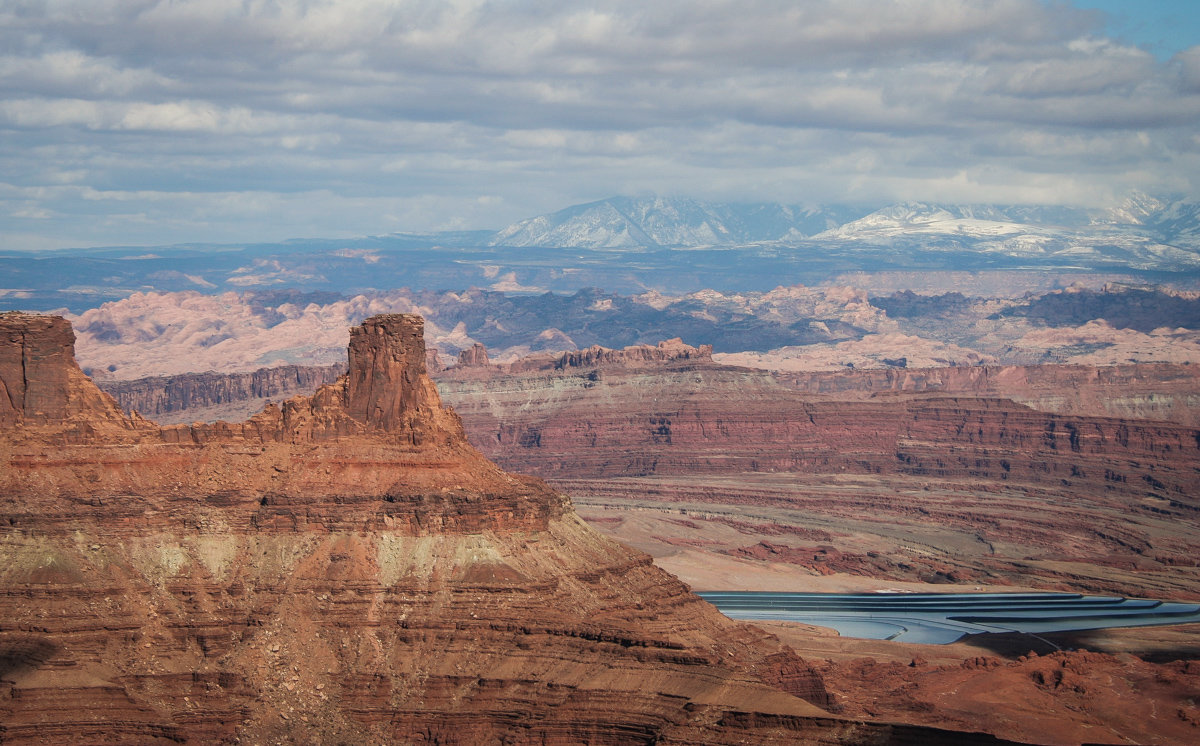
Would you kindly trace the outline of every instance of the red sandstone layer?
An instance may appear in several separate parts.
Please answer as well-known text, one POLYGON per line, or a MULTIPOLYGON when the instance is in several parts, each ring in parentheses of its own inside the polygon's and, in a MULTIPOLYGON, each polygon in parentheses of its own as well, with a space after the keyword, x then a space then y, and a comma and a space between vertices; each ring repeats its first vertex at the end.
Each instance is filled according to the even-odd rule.
POLYGON ((830 372, 791 372, 778 375, 788 387, 808 394, 841 398, 865 397, 885 392, 939 392, 944 394, 1008 398, 1041 411, 1067 415, 1091 417, 1098 416, 1165 421, 1195 427, 1200 426, 1200 366, 1168 363, 1140 363, 1134 364, 1095 366, 1069 364, 1016 366, 969 366, 917 369, 893 368, 830 372))
POLYGON ((804 578, 839 573, 890 580, 988 585, 999 584, 1189 598, 1200 597, 1198 521, 1200 509, 1200 430, 1168 423, 1043 413, 1008 400, 907 392, 844 400, 805 393, 760 372, 711 366, 681 365, 634 371, 605 370, 535 376, 500 376, 488 381, 443 379, 440 385, 462 416, 476 444, 502 465, 553 479, 589 507, 588 516, 623 520, 602 528, 662 558, 690 555, 700 573, 714 553, 794 566, 804 578), (701 521, 695 528, 669 524, 667 514, 651 529, 643 525, 644 509, 726 517, 766 527, 734 533, 701 521), (787 532, 795 528, 818 529, 829 538, 816 541, 787 532))
POLYGON ((568 743, 958 743, 973 736, 835 718, 820 677, 790 650, 752 627, 731 623, 640 554, 592 532, 575 515, 568 501, 536 480, 504 474, 465 442, 458 417, 443 406, 426 374, 419 317, 376 317, 352 332, 348 376, 314 393, 270 408, 245 423, 163 428, 125 416, 72 365, 70 328, 62 321, 8 315, 0 318, 0 462, 0 739, 7 743, 303 742, 568 743))
MULTIPOLYGON (((995 391, 1117 406, 1116 391, 1126 401, 1183 402, 1195 375, 1188 366, 1130 366, 1100 369, 1066 366, 867 371, 780 378, 758 371, 714 366, 695 347, 663 345, 587 356, 593 367, 559 367, 565 356, 507 366, 475 364, 446 371, 440 376, 442 392, 462 411, 477 445, 509 468, 548 476, 589 505, 629 511, 637 506, 715 514, 767 510, 759 526, 820 527, 824 542, 779 542, 773 530, 722 533, 706 523, 686 530, 663 519, 653 531, 612 524, 604 529, 662 558, 686 545, 708 547, 696 569, 721 563, 720 557, 757 558, 760 565, 787 564, 813 578, 839 574, 898 581, 1028 585, 1036 587, 1192 598, 1200 594, 1196 540, 1197 430, 1161 422, 1038 412, 1005 399, 948 395, 955 390, 995 391), (891 527, 903 527, 912 543, 898 542, 891 527), (666 347, 667 358, 649 360, 666 347)), ((670 567, 696 583, 704 579, 678 563, 670 567)))

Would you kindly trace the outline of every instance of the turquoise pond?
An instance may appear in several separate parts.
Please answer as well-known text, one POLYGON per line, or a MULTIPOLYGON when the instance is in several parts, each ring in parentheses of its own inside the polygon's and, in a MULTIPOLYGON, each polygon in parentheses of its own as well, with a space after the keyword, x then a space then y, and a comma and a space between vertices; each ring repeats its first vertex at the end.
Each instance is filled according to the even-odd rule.
POLYGON ((842 636, 944 645, 969 634, 1018 632, 1028 634, 1200 622, 1200 604, 1065 593, 881 594, 846 594, 710 591, 697 593, 733 619, 790 621, 835 628, 842 636))

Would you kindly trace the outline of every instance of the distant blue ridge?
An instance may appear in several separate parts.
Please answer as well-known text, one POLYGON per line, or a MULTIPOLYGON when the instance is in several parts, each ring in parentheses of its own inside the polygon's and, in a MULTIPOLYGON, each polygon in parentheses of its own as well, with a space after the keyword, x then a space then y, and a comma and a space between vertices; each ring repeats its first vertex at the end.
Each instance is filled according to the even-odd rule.
POLYGON ((949 644, 968 634, 1013 632, 1031 634, 1123 627, 1200 623, 1200 604, 1063 593, 873 594, 779 593, 773 592, 711 591, 697 593, 733 619, 790 621, 835 628, 842 636, 934 644, 949 644))

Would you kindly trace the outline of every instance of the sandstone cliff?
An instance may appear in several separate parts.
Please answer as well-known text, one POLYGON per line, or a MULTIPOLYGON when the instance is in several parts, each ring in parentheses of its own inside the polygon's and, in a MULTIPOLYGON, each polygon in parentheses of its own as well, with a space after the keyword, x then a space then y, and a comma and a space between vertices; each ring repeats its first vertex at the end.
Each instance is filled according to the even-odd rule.
POLYGON ((819 676, 787 648, 752 627, 730 623, 648 559, 587 529, 564 498, 534 479, 506 475, 466 443, 458 416, 444 407, 424 371, 425 354, 419 317, 376 316, 351 332, 348 375, 308 396, 291 399, 242 423, 165 427, 126 417, 73 366, 70 330, 61 320, 5 315, 0 348, 3 415, 0 446, 0 739, 7 743, 325 742, 540 743, 960 743, 971 736, 839 719, 822 708, 832 706, 819 676))
POLYGON ((273 368, 263 368, 250 373, 225 374, 212 372, 153 377, 127 381, 103 381, 100 387, 115 398, 126 412, 135 411, 155 421, 205 419, 244 419, 235 415, 248 411, 258 411, 266 401, 278 401, 300 395, 309 395, 320 386, 333 382, 346 371, 345 364, 339 363, 327 366, 306 366, 290 365, 273 368), (214 412, 227 416, 207 417, 214 412), (196 412, 201 412, 207 416, 195 417, 196 412))
POLYGON ((1200 453, 1197 429, 1160 422, 1063 415, 1038 411, 1001 397, 940 395, 935 388, 914 396, 905 392, 858 398, 816 397, 757 372, 717 366, 682 370, 631 371, 597 378, 584 373, 538 378, 523 376, 485 383, 443 379, 442 387, 466 421, 475 443, 499 463, 543 476, 606 477, 634 475, 795 471, 817 468, 860 472, 925 474, 946 478, 971 476, 1005 480, 1071 480, 1105 489, 1153 482, 1166 494, 1189 499, 1200 483, 1195 467, 1200 453))
POLYGON ((30 426, 48 424, 76 429, 96 424, 110 425, 118 423, 132 427, 134 423, 126 423, 113 399, 85 383, 85 377, 74 362, 73 354, 74 334, 68 322, 60 317, 32 316, 12 312, 0 314, 0 427, 30 426))
POLYGON ((474 343, 471 347, 460 351, 457 363, 459 367, 480 367, 489 365, 490 362, 486 347, 479 343, 474 343))
MULTIPOLYGON (((1140 363, 1108 366, 1066 365, 993 366, 858 369, 777 373, 772 377, 784 387, 820 399, 856 400, 887 392, 938 393, 960 396, 1006 398, 1038 410, 1060 414, 1169 422, 1196 427, 1200 424, 1200 366, 1168 363, 1140 363)), ((247 374, 198 373, 120 381, 100 381, 100 387, 115 398, 126 412, 134 411, 162 423, 245 419, 269 402, 309 392, 346 371, 343 363, 329 366, 287 366, 263 369, 247 374)), ((504 364, 493 364, 482 344, 462 351, 457 365, 445 371, 437 362, 436 351, 427 351, 427 368, 438 380, 488 380, 505 376, 590 370, 714 365, 708 345, 693 347, 674 341, 617 349, 595 348, 556 355, 534 355, 504 364)), ((740 374, 748 379, 771 378, 766 372, 754 373, 743 369, 740 374)), ((452 383, 451 396, 459 388, 452 383)))
POLYGON ((967 366, 915 369, 873 369, 846 371, 788 372, 778 378, 789 387, 812 395, 841 398, 864 398, 881 392, 941 392, 946 394, 1008 398, 1038 410, 1076 416, 1101 416, 1164 421, 1196 427, 1200 425, 1200 366, 1169 363, 1139 363, 1116 365, 1087 365, 967 366))
POLYGON ((751 559, 784 590, 833 574, 898 581, 1002 585, 1189 599, 1200 597, 1200 570, 1193 558, 1200 552, 1200 430, 1171 423, 1041 412, 1003 398, 947 395, 933 387, 934 372, 926 371, 922 391, 915 371, 894 371, 897 390, 868 395, 813 394, 762 372, 716 366, 501 376, 488 381, 444 378, 439 383, 479 447, 504 467, 534 473, 571 492, 603 530, 655 554, 664 565, 695 583, 747 582, 745 561, 718 572, 724 558, 751 559), (770 569, 789 565, 796 574, 770 569))
POLYGON ((659 363, 677 361, 712 361, 712 345, 701 345, 697 348, 686 344, 679 338, 663 341, 654 346, 646 345, 627 346, 621 350, 612 350, 596 345, 583 350, 565 352, 556 360, 554 366, 557 370, 606 366, 633 367, 646 363, 659 363))

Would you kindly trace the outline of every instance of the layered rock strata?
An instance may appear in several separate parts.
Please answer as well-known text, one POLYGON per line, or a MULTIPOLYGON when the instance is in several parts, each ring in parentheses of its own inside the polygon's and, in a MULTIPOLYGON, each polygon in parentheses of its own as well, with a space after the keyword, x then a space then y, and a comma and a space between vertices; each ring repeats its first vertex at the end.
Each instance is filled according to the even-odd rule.
POLYGON ((790 388, 815 396, 838 398, 868 397, 883 392, 936 392, 953 395, 1004 397, 1042 411, 1086 417, 1098 416, 1164 421, 1196 427, 1200 426, 1200 366, 1169 363, 1132 363, 1121 365, 1097 366, 1068 364, 1016 366, 968 366, 916 369, 891 368, 828 372, 824 371, 782 373, 778 379, 790 388))
POLYGON ((1197 531, 1200 472, 1196 428, 1133 417, 1159 413, 1187 421, 1198 383, 1191 365, 990 367, 872 370, 773 376, 765 372, 714 365, 696 348, 665 343, 596 355, 540 357, 505 365, 456 367, 438 375, 443 394, 463 414, 475 444, 508 468, 538 473, 575 495, 602 529, 655 555, 664 565, 700 584, 723 557, 753 558, 763 567, 783 565, 816 576, 840 575, 896 581, 1007 584, 1098 593, 1193 599, 1200 596, 1197 531), (1063 412, 1036 411, 1012 400, 1018 398, 1063 412), (590 361, 590 367, 560 365, 571 360, 590 361))
MULTIPOLYGON (((1160 421, 1200 428, 1200 366, 1165 363, 1140 363, 1108 366, 1059 365, 892 368, 776 373, 739 369, 747 379, 773 379, 783 387, 819 399, 846 400, 867 399, 882 393, 934 393, 963 397, 1007 398, 1040 411, 1066 415, 1160 421)), ((345 372, 344 364, 329 366, 286 366, 242 374, 202 373, 138 379, 131 381, 99 381, 101 388, 115 397, 126 412, 135 411, 162 423, 241 419, 261 409, 265 402, 308 392, 345 372)), ((456 366, 444 371, 433 358, 426 366, 439 380, 491 380, 513 375, 553 374, 571 369, 620 370, 713 365, 704 349, 680 344, 673 357, 670 341, 654 346, 643 345, 619 350, 593 349, 553 355, 535 355, 505 364, 492 364, 482 344, 461 352, 456 366)))
POLYGON ((1162 422, 1062 415, 1037 411, 1007 399, 901 392, 840 400, 799 391, 762 373, 714 366, 681 365, 634 371, 596 370, 549 376, 505 376, 485 382, 443 377, 440 386, 459 411, 480 448, 506 467, 535 473, 570 491, 605 531, 655 554, 665 566, 710 589, 714 578, 748 576, 709 574, 722 557, 759 560, 761 568, 785 564, 802 572, 799 578, 838 574, 897 581, 1002 585, 1191 599, 1200 598, 1200 572, 1193 558, 1200 552, 1200 430, 1162 422))
POLYGON ((712 362, 712 345, 702 345, 695 347, 685 344, 679 337, 661 342, 654 346, 646 345, 629 346, 619 350, 613 350, 596 345, 583 350, 565 352, 556 359, 554 368, 558 370, 607 366, 634 367, 647 363, 660 363, 684 361, 712 362))
POLYGON ((235 415, 259 410, 266 401, 279 401, 301 395, 309 395, 320 386, 331 383, 346 372, 346 365, 340 363, 329 366, 310 366, 290 365, 273 368, 263 368, 250 373, 225 374, 212 372, 145 378, 126 381, 103 381, 100 387, 118 401, 125 412, 135 411, 148 418, 162 422, 175 418, 187 419, 244 419, 235 415))
POLYGON ((424 369, 425 352, 418 317, 383 315, 352 331, 348 375, 314 393, 268 408, 245 423, 166 427, 126 417, 73 366, 70 328, 61 320, 12 315, 0 322, 0 462, 0 739, 6 743, 328 742, 537 743, 961 743, 971 735, 838 719, 819 676, 787 648, 755 628, 731 623, 640 554, 588 530, 565 499, 537 480, 503 473, 466 443, 459 418, 442 404, 424 369))
POLYGON ((496 379, 487 384, 443 378, 441 386, 467 422, 477 445, 497 462, 542 476, 601 477, 640 475, 822 470, 907 474, 940 478, 990 478, 998 482, 1024 480, 1094 486, 1105 490, 1156 491, 1164 497, 1191 500, 1200 484, 1200 429, 1160 422, 1072 416, 1037 411, 1007 399, 930 394, 878 396, 867 399, 833 400, 812 397, 755 372, 712 366, 690 366, 596 376, 586 374, 496 379))

